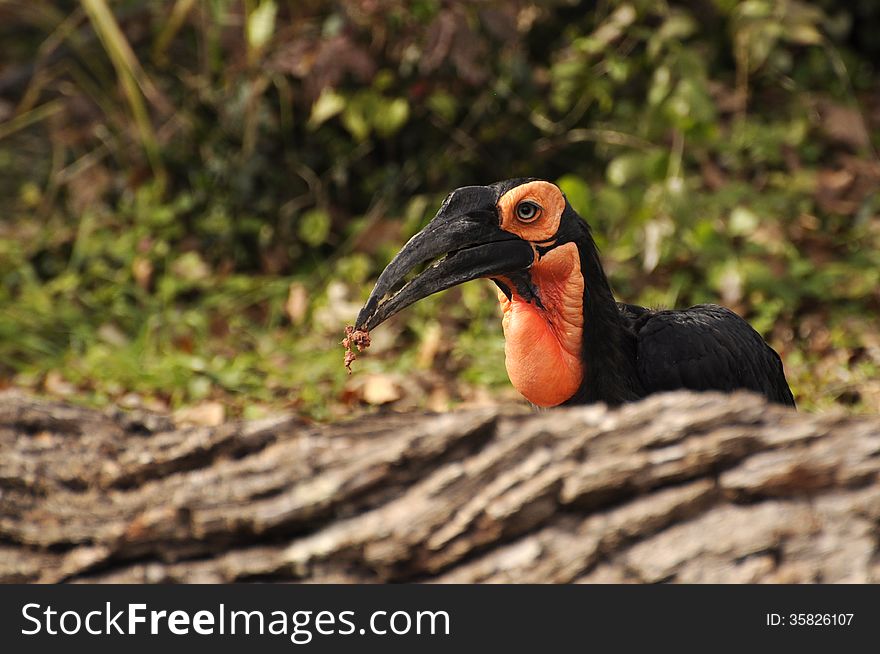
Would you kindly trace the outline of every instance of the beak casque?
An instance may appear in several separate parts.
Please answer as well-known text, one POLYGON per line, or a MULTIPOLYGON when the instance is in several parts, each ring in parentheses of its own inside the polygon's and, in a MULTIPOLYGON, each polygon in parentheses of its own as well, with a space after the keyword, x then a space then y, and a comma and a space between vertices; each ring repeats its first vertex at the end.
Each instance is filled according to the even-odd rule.
POLYGON ((534 250, 530 244, 515 235, 500 228, 496 205, 496 193, 491 187, 471 186, 457 189, 449 195, 435 216, 426 227, 409 240, 381 274, 370 296, 358 316, 355 325, 356 329, 370 331, 396 313, 417 301, 438 292, 473 279, 509 274, 526 269, 533 264, 534 250), (415 268, 442 255, 446 255, 429 268, 401 287, 406 275, 415 268), (386 301, 382 299, 399 288, 386 301))

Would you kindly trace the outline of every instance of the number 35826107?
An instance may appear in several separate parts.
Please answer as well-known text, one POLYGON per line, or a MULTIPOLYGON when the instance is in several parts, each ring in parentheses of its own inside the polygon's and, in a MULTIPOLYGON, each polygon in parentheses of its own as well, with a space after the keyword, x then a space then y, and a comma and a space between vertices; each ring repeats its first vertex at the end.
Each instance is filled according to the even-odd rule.
POLYGON ((788 624, 800 626, 843 626, 850 625, 853 619, 854 613, 794 613, 788 615, 788 624))

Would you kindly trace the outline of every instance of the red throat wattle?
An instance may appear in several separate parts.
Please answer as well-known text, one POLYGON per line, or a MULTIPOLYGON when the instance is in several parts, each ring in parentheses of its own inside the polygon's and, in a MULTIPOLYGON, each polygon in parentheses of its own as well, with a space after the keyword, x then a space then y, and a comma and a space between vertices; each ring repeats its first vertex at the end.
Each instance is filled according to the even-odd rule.
POLYGON ((583 304, 584 282, 580 267, 580 257, 575 243, 567 243, 551 250, 530 268, 533 285, 537 288, 543 308, 527 301, 518 295, 513 284, 507 283, 513 295, 510 300, 499 290, 499 299, 502 311, 502 325, 505 337, 506 368, 513 386, 527 399, 535 405, 546 407, 559 405, 572 397, 582 383, 585 368, 581 356, 584 323, 583 304))

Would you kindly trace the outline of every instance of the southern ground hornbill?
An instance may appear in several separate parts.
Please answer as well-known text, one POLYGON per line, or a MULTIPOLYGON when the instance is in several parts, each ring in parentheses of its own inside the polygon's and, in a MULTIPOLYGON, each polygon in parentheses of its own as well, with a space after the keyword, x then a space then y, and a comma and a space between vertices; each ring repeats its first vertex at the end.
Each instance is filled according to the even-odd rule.
POLYGON ((344 344, 368 345, 368 332, 402 309, 424 297, 475 278, 489 278, 497 285, 505 340, 506 367, 513 386, 528 400, 539 407, 600 402, 616 405, 660 391, 679 389, 731 391, 738 388, 756 391, 776 403, 794 406, 794 399, 785 378, 780 357, 747 322, 728 309, 708 303, 683 310, 655 310, 615 302, 587 223, 573 209, 558 186, 536 179, 514 179, 489 185, 458 188, 446 198, 435 217, 403 247, 379 278, 344 344), (419 265, 443 257, 405 284, 405 276, 419 265))

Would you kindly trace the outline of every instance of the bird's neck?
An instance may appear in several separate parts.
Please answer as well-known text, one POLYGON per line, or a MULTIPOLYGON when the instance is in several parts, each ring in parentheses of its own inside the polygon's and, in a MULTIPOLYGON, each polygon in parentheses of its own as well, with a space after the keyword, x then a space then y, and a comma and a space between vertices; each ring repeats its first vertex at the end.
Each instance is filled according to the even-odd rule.
POLYGON ((615 299, 601 263, 598 251, 591 237, 585 236, 578 240, 578 247, 581 257, 581 267, 585 282, 584 305, 584 330, 582 358, 585 362, 585 373, 580 387, 565 404, 580 404, 600 401, 612 405, 635 400, 645 395, 636 370, 636 340, 615 299))
POLYGON ((577 246, 573 241, 554 248, 542 256, 529 271, 532 292, 522 289, 520 284, 505 279, 504 284, 508 294, 499 289, 499 300, 502 311, 502 325, 505 337, 505 357, 507 372, 514 387, 533 404, 546 407, 561 404, 573 396, 583 384, 585 369, 583 357, 584 320, 584 276, 581 270, 581 257, 577 246))

